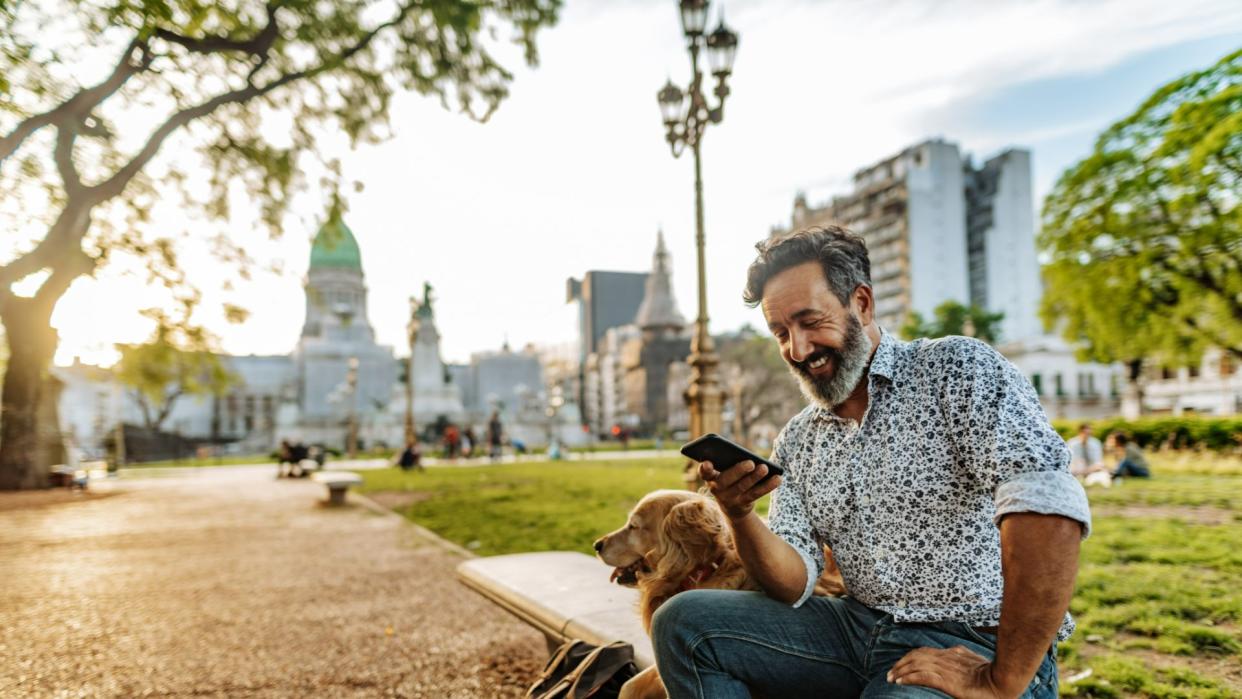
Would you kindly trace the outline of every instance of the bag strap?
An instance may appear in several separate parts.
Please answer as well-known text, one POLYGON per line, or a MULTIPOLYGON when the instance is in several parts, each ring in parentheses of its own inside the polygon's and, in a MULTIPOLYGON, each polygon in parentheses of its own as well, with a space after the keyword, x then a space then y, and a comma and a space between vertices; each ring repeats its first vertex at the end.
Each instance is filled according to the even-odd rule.
POLYGON ((536 694, 540 689, 542 684, 550 680, 557 670, 565 661, 573 649, 584 642, 576 639, 565 642, 556 649, 545 665, 539 676, 524 695, 524 699, 530 699, 545 694, 548 690, 536 694))
POLYGON ((633 662, 633 649, 628 643, 616 641, 604 646, 599 647, 581 661, 571 674, 566 676, 565 680, 572 680, 568 693, 570 697, 588 697, 611 678, 616 672, 633 662), (607 661, 594 665, 605 653, 611 657, 607 661), (579 687, 585 678, 591 684, 587 687, 579 687), (585 693, 579 695, 580 689, 586 689, 585 693), (587 676, 587 671, 591 671, 589 680, 587 676))

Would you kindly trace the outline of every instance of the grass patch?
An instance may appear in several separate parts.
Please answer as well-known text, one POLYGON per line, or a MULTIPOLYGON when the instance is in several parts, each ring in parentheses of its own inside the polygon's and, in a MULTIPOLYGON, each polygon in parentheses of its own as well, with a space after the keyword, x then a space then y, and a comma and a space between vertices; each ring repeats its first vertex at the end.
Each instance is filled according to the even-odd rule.
POLYGON ((179 460, 168 460, 125 464, 123 468, 130 469, 155 468, 197 467, 231 466, 239 465, 270 464, 275 465, 275 460, 267 453, 261 454, 237 455, 203 458, 187 458, 179 460))
POLYGON ((390 491, 416 493, 422 496, 415 504, 400 508, 400 514, 481 555, 550 550, 573 550, 592 554, 591 543, 600 536, 624 524, 628 511, 642 495, 659 488, 682 488, 682 458, 603 460, 564 462, 536 462, 482 466, 430 468, 422 473, 388 469, 360 472, 364 479, 361 492, 390 491))

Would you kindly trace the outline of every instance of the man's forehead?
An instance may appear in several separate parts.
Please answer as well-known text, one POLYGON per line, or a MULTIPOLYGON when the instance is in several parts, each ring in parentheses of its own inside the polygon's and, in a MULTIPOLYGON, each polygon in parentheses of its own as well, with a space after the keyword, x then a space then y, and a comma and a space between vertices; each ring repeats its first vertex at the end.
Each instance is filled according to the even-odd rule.
POLYGON ((761 307, 766 320, 770 323, 786 318, 793 319, 809 313, 822 313, 828 311, 840 310, 840 304, 828 285, 822 269, 818 263, 810 262, 783 270, 771 278, 764 286, 761 307))

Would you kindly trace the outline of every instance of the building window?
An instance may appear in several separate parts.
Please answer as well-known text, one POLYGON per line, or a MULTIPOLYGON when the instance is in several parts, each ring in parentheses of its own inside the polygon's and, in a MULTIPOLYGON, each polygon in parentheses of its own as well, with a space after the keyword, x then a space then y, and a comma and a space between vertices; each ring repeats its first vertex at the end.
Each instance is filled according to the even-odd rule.
POLYGON ((1110 387, 1110 396, 1114 398, 1118 397, 1119 393, 1119 376, 1116 374, 1112 374, 1109 381, 1110 387))
POLYGON ((1063 380, 1062 374, 1058 373, 1054 376, 1055 395, 1059 397, 1064 397, 1065 393, 1064 391, 1063 380))
POLYGON ((1091 396, 1096 396, 1096 391, 1094 378, 1094 374, 1087 374, 1087 394, 1091 396))
POLYGON ((1041 396, 1043 395, 1042 384, 1042 376, 1038 373, 1036 373, 1031 376, 1031 382, 1034 388, 1037 395, 1041 396))
POLYGON ((1220 376, 1225 377, 1233 375, 1237 369, 1232 356, 1227 352, 1222 352, 1219 364, 1219 368, 1220 376))
POLYGON ((1190 378, 1198 378, 1200 374, 1200 369, 1199 365, 1192 365, 1188 367, 1188 373, 1190 378))
POLYGON ((1161 366, 1160 371, 1160 375, 1161 379, 1166 380, 1170 380, 1176 378, 1176 372, 1171 368, 1167 366, 1161 366))

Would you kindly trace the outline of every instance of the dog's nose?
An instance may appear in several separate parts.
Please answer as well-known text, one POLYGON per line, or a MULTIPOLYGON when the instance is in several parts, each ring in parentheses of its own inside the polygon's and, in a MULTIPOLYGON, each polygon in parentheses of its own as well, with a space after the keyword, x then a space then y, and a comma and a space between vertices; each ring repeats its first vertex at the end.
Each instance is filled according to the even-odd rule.
POLYGON ((603 540, 602 538, 594 542, 593 546, 594 550, 598 553, 602 551, 603 545, 603 540))

